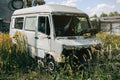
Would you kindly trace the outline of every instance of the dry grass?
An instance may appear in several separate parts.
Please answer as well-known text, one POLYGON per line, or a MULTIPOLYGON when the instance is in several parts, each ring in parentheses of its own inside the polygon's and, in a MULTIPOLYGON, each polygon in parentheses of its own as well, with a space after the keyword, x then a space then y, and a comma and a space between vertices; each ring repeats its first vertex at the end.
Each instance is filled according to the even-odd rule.
POLYGON ((120 49, 119 51, 120 45, 120 36, 110 35, 100 32, 101 33, 97 34, 97 37, 101 38, 104 44, 103 43, 103 48, 109 47, 110 44, 111 46, 111 55, 112 57, 110 59, 108 58, 109 54, 109 52, 105 52, 103 55, 99 55, 96 60, 95 62, 91 62, 87 63, 89 64, 88 66, 84 66, 84 64, 74 66, 82 66, 83 68, 83 70, 76 69, 79 71, 73 72, 71 69, 71 67, 69 63, 67 63, 63 66, 59 65, 56 67, 58 68, 56 72, 55 73, 51 75, 44 70, 43 72, 42 72, 38 70, 34 60, 28 56, 28 50, 26 44, 26 40, 25 42, 26 37, 18 32, 17 32, 15 36, 15 39, 17 43, 16 45, 13 44, 10 38, 9 34, 6 34, 0 33, 0 78, 1 80, 3 79, 12 78, 8 80, 14 80, 12 79, 19 80, 19 79, 26 80, 89 80, 87 79, 96 80, 119 80, 120 78, 120 49), (117 45, 118 48, 116 48, 116 43, 117 45))

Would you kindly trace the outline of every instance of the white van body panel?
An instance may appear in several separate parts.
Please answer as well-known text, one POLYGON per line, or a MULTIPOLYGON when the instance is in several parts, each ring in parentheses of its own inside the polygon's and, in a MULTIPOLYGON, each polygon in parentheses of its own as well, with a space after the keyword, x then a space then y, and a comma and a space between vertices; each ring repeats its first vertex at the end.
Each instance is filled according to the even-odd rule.
POLYGON ((51 4, 44 4, 46 5, 37 6, 29 8, 20 9, 15 11, 13 14, 14 15, 28 14, 42 13, 58 13, 62 12, 63 13, 76 13, 81 14, 83 14, 81 13, 86 14, 84 13, 80 10, 74 7, 70 7, 63 5, 57 5, 53 4, 55 5, 51 4))
POLYGON ((65 47, 69 48, 74 47, 82 48, 83 47, 87 47, 93 44, 98 44, 102 42, 98 39, 94 37, 89 38, 85 38, 80 36, 73 36, 75 37, 74 39, 70 39, 67 37, 57 37, 55 33, 55 27, 53 23, 53 19, 52 16, 57 14, 58 15, 62 15, 67 14, 69 16, 70 14, 75 15, 83 15, 88 17, 85 13, 78 9, 74 7, 70 7, 62 5, 54 5, 50 4, 47 4, 43 5, 34 7, 21 9, 17 10, 13 13, 12 20, 10 28, 10 35, 12 39, 16 31, 18 31, 27 36, 27 41, 30 53, 33 58, 37 56, 37 57, 42 58, 43 58, 48 54, 52 55, 57 62, 61 62, 61 55, 64 48, 65 47), (44 17, 48 17, 48 19, 50 27, 50 35, 47 35, 43 33, 38 31, 38 18, 42 16, 44 17), (25 28, 26 22, 25 24, 27 17, 36 17, 36 24, 32 27, 35 27, 35 29, 34 31, 26 30, 25 28), (15 23, 15 19, 20 17, 23 17, 24 19, 23 24, 23 28, 21 29, 16 29, 14 28, 15 23))
POLYGON ((94 37, 85 39, 86 38, 80 37, 75 37, 79 39, 71 39, 71 40, 64 37, 65 38, 58 38, 51 42, 52 46, 51 44, 51 50, 57 54, 59 54, 59 56, 62 52, 64 47, 65 48, 71 49, 74 48, 79 48, 79 49, 84 47, 85 48, 86 48, 92 45, 98 45, 96 44, 101 43, 101 40, 97 38, 94 37))

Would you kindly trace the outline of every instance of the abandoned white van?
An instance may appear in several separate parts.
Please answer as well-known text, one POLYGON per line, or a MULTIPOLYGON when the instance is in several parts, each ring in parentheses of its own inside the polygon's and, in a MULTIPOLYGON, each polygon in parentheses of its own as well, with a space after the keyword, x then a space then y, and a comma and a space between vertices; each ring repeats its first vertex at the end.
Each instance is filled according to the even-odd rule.
POLYGON ((21 9, 14 12, 11 19, 10 34, 10 35, 12 39, 15 34, 17 30, 27 36, 27 44, 29 48, 30 55, 34 58, 37 58, 38 60, 38 61, 46 59, 47 61, 46 60, 48 66, 51 71, 55 69, 55 62, 65 62, 65 57, 66 57, 72 54, 76 55, 80 61, 81 61, 86 58, 84 57, 91 58, 87 49, 90 49, 91 46, 100 44, 102 42, 97 38, 95 36, 96 30, 92 28, 91 24, 90 24, 88 15, 83 12, 80 10, 74 7, 70 7, 62 5, 45 4, 45 5, 38 6, 34 7, 21 9), (82 56, 86 54, 88 56, 82 56), (85 53, 88 52, 88 55, 85 53))

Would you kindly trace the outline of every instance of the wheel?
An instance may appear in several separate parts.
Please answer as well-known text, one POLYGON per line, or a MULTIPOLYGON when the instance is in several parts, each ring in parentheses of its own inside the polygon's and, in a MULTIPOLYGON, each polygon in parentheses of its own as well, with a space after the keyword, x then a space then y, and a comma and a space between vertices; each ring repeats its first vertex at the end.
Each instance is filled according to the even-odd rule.
POLYGON ((13 8, 15 9, 19 9, 23 8, 24 4, 25 3, 21 0, 13 0, 11 3, 13 8))
POLYGON ((46 65, 49 72, 52 73, 55 71, 55 62, 53 57, 51 56, 50 56, 46 58, 46 65))
POLYGON ((8 7, 11 11, 15 11, 15 10, 12 6, 12 1, 11 1, 8 3, 8 7))

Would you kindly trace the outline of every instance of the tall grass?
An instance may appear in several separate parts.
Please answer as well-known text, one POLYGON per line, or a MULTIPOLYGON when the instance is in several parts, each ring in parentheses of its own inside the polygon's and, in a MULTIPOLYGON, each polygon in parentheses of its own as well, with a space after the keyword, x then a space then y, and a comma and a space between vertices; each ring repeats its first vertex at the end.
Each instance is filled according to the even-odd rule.
POLYGON ((89 61, 86 63, 78 65, 77 64, 73 66, 76 66, 76 70, 74 71, 71 66, 69 62, 69 59, 71 59, 71 57, 69 57, 65 64, 58 64, 55 72, 51 75, 45 70, 39 71, 41 70, 38 70, 35 60, 28 56, 28 49, 26 43, 26 37, 20 33, 18 32, 16 32, 15 36, 14 34, 14 39, 16 43, 12 43, 12 41, 9 35, 10 34, 6 34, 0 33, 0 79, 7 79, 10 77, 11 80, 20 80, 18 79, 27 80, 25 79, 32 80, 119 80, 120 78, 120 36, 111 35, 107 35, 106 33, 101 32, 97 34, 97 37, 101 38, 101 39, 103 43, 104 54, 98 54, 96 59, 94 60, 96 61, 89 61), (5 75, 7 76, 4 76, 5 75))
POLYGON ((12 42, 11 38, 10 38, 9 34, 6 34, 0 33, 0 74, 10 74, 15 73, 20 71, 21 72, 29 72, 27 71, 33 69, 34 64, 35 64, 34 60, 30 57, 29 57, 28 53, 28 49, 26 45, 26 43, 25 36, 18 32, 16 32, 15 36, 14 34, 14 39, 16 43, 16 44, 12 42))
MULTIPOLYGON (((12 42, 8 34, 4 34, 0 33, 0 61, 1 59, 0 64, 1 67, 0 68, 3 68, 7 69, 7 65, 6 67, 5 65, 9 64, 9 58, 12 51, 11 52, 12 42)), ((0 71, 2 72, 3 69, 0 71)), ((3 70, 3 72, 4 72, 4 71, 3 70)))

